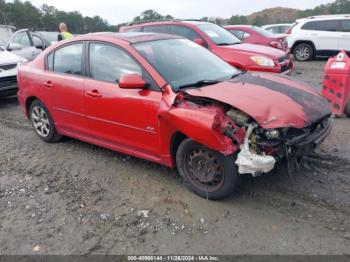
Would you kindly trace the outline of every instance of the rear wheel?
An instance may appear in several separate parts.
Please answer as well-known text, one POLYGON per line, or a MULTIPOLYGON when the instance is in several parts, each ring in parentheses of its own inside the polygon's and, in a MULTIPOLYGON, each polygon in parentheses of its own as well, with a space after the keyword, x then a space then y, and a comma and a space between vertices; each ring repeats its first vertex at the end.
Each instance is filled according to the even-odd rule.
POLYGON ((176 157, 177 166, 179 173, 191 191, 204 198, 207 198, 213 200, 219 200, 228 197, 233 194, 239 183, 239 177, 237 169, 235 165, 233 156, 225 156, 218 152, 209 149, 204 146, 189 139, 185 139, 179 147, 176 157))
POLYGON ((49 112, 45 106, 42 102, 38 100, 34 100, 31 105, 30 108, 30 119, 33 127, 37 135, 44 141, 48 143, 54 143, 59 141, 62 137, 57 131, 55 127, 54 122, 49 112))
POLYGON ((312 59, 314 55, 314 49, 310 44, 304 43, 300 43, 302 44, 299 44, 295 47, 293 52, 294 58, 298 61, 307 61, 312 59))

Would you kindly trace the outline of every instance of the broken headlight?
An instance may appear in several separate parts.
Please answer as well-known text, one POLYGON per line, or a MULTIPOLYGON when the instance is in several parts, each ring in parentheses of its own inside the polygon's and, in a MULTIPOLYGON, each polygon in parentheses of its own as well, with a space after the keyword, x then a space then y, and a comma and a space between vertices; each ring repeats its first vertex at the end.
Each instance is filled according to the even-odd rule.
POLYGON ((275 140, 280 138, 280 131, 276 129, 273 129, 265 131, 265 137, 270 140, 275 140))

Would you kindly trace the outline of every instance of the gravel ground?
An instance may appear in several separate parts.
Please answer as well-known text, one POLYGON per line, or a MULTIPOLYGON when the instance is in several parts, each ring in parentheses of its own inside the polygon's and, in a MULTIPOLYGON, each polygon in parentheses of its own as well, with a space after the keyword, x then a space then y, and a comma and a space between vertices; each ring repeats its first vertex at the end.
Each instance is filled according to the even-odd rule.
MULTIPOLYGON (((349 119, 337 119, 332 134, 318 151, 308 159, 301 171, 296 174, 293 182, 284 170, 254 179, 248 176, 244 177, 239 192, 233 198, 220 202, 211 202, 200 198, 188 191, 177 176, 176 171, 142 160, 67 138, 59 144, 45 144, 36 136, 20 111, 16 98, 2 98, 0 102, 0 254, 204 254, 350 254, 350 140, 346 138, 350 133, 349 119)), ((319 89, 325 60, 297 64, 294 76, 310 83, 319 89)))

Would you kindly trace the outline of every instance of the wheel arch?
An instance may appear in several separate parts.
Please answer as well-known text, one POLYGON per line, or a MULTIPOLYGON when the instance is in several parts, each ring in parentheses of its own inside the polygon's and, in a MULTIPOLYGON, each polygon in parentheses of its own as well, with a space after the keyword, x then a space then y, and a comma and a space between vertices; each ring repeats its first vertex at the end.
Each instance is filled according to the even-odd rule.
POLYGON ((179 147, 182 142, 188 137, 182 133, 178 131, 175 131, 171 138, 170 143, 170 151, 171 157, 173 161, 176 161, 176 155, 179 147))
POLYGON ((33 101, 37 100, 41 101, 38 97, 34 96, 31 96, 27 98, 25 102, 25 109, 26 113, 25 111, 27 117, 29 118, 30 107, 33 102, 33 101))

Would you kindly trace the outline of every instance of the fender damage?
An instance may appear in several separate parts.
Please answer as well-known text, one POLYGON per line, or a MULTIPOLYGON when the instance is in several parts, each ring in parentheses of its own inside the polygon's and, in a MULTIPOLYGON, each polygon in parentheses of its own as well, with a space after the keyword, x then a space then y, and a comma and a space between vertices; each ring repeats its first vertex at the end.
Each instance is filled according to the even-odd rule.
POLYGON ((328 135, 332 126, 332 121, 327 102, 314 91, 306 85, 292 81, 286 78, 278 78, 274 76, 246 74, 232 81, 227 81, 212 85, 194 89, 188 89, 183 92, 173 93, 169 86, 168 95, 164 97, 167 102, 167 110, 163 110, 160 114, 162 118, 173 125, 176 129, 195 141, 204 145, 225 155, 231 155, 238 152, 236 164, 239 168, 239 173, 257 175, 261 173, 267 173, 273 169, 276 162, 286 159, 289 167, 292 161, 297 166, 304 157, 318 146, 328 135))

